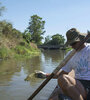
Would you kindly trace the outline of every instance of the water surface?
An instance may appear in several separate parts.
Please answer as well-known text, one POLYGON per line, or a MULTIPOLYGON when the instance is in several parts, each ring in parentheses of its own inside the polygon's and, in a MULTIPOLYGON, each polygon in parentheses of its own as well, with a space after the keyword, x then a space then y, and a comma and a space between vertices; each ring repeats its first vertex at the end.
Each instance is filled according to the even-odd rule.
MULTIPOLYGON (((5 60, 0 60, 0 100, 27 100, 28 98, 37 88, 44 80, 43 79, 35 78, 30 79, 30 81, 26 81, 23 79, 25 79, 27 75, 32 73, 36 70, 40 70, 45 72, 50 73, 58 66, 61 61, 62 60, 63 60, 65 53, 64 51, 56 50, 46 50, 42 52, 39 56, 33 57, 29 59, 24 59, 24 58, 16 60, 15 59, 5 60)), ((48 84, 43 88, 33 100, 47 100, 57 83, 57 80, 55 79, 51 79, 53 80, 50 80, 48 84)))

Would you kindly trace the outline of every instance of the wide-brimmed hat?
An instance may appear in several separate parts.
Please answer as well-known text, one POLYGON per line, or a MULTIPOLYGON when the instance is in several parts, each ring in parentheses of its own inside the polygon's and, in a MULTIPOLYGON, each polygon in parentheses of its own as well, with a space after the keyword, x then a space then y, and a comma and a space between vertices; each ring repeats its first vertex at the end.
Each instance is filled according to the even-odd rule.
POLYGON ((80 41, 81 41, 85 38, 86 34, 82 33, 81 33, 75 28, 71 28, 73 29, 68 30, 66 33, 67 40, 66 45, 69 45, 75 42, 80 41))

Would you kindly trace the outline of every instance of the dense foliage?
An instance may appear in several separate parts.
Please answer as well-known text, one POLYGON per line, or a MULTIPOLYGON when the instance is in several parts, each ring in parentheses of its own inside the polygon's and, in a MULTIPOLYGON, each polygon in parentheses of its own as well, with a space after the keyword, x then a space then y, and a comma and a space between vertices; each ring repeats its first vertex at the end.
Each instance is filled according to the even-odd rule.
POLYGON ((31 16, 31 18, 29 24, 28 29, 31 34, 31 41, 33 41, 37 44, 39 44, 37 45, 41 44, 43 37, 41 36, 45 33, 44 28, 45 21, 42 20, 42 18, 36 15, 35 15, 31 16))
POLYGON ((23 34, 23 38, 25 39, 27 43, 30 43, 31 41, 31 35, 29 31, 27 30, 25 30, 23 34))
POLYGON ((50 36, 47 36, 45 39, 45 43, 44 44, 57 45, 64 44, 65 41, 64 36, 63 36, 59 34, 56 34, 52 36, 50 40, 50 36))
POLYGON ((5 21, 0 21, 0 34, 2 34, 6 36, 6 37, 10 37, 11 36, 15 38, 15 37, 18 38, 22 37, 22 35, 20 31, 14 28, 13 27, 11 23, 4 20, 5 21))

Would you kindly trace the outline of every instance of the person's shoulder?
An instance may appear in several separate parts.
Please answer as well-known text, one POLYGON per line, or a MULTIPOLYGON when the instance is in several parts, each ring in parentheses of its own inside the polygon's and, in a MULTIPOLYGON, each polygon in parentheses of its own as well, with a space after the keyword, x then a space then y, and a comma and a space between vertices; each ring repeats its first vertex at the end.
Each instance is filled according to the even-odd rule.
POLYGON ((90 43, 85 43, 85 45, 86 47, 90 47, 90 43))
POLYGON ((90 52, 90 43, 85 43, 85 45, 88 51, 89 50, 90 52))
POLYGON ((86 47, 88 45, 90 45, 90 43, 85 43, 86 47))

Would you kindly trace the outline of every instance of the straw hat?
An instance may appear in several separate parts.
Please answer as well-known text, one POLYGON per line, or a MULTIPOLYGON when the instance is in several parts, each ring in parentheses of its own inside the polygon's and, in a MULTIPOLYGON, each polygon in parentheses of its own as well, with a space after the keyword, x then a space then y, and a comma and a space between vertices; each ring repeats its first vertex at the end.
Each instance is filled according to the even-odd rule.
POLYGON ((75 42, 80 41, 81 41, 85 38, 86 34, 82 33, 81 33, 75 28, 73 28, 69 30, 66 32, 67 41, 66 44, 69 45, 75 42))

